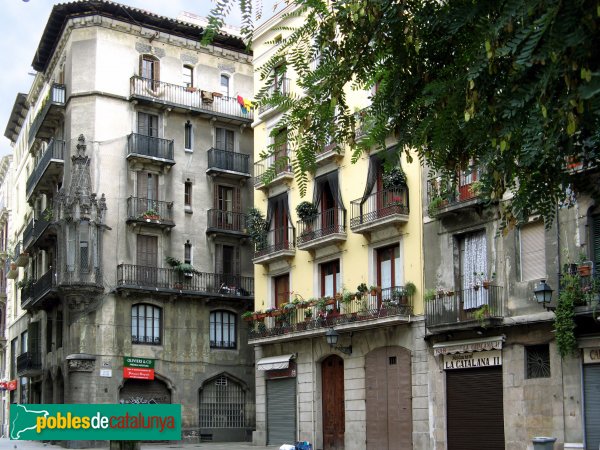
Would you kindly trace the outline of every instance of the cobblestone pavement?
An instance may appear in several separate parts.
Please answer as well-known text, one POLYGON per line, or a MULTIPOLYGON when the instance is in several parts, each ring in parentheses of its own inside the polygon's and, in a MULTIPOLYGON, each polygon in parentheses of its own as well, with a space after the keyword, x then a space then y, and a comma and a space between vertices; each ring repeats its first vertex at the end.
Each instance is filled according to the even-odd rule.
MULTIPOLYGON (((239 449, 258 450, 276 450, 280 446, 253 446, 250 442, 230 443, 211 443, 204 443, 190 444, 176 443, 154 444, 149 443, 140 445, 142 450, 168 450, 173 449, 194 450, 198 449, 215 450, 235 450, 239 449)), ((59 450, 63 448, 56 445, 47 444, 37 441, 13 441, 3 438, 0 441, 0 450, 59 450)))

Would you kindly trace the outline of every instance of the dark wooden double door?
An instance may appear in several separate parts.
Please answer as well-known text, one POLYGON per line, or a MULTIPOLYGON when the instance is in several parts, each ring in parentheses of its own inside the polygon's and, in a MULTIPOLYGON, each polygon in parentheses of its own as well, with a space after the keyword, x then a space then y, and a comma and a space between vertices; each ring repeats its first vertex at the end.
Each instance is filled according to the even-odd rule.
POLYGON ((323 428, 323 450, 340 450, 344 448, 345 421, 344 388, 344 364, 343 359, 336 355, 332 355, 323 360, 321 365, 322 373, 322 406, 323 428))

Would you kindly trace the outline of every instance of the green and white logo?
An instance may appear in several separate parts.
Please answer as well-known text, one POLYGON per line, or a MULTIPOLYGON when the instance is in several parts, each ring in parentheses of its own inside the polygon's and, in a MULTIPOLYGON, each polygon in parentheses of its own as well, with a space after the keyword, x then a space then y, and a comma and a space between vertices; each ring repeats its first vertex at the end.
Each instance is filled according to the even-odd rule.
POLYGON ((11 404, 10 409, 10 438, 14 440, 173 440, 181 440, 181 405, 163 404, 148 405, 76 404, 11 404))

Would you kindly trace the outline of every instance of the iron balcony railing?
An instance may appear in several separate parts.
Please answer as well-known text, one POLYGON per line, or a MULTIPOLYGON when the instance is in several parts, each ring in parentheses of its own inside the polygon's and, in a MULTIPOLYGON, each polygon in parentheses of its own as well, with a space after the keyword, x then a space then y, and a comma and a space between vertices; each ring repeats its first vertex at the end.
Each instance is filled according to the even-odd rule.
POLYGON ((213 148, 208 150, 208 169, 236 172, 249 175, 249 155, 240 153, 213 148))
POLYGON ((286 173, 291 174, 293 173, 291 164, 292 156, 291 152, 286 148, 278 150, 275 154, 270 155, 266 158, 255 163, 254 164, 254 185, 266 184, 271 179, 277 178, 279 176, 286 173))
POLYGON ((353 322, 359 323, 364 321, 366 324, 384 317, 396 317, 400 318, 413 315, 413 298, 407 295, 404 286, 393 286, 372 294, 368 293, 352 297, 348 302, 340 299, 326 298, 305 306, 297 306, 291 309, 285 309, 271 313, 271 317, 260 318, 252 323, 249 332, 249 339, 255 339, 273 337, 285 334, 316 329, 320 329, 353 322))
POLYGON ((49 143, 45 151, 27 180, 26 187, 27 194, 29 197, 41 179, 51 162, 54 162, 60 164, 64 164, 65 146, 65 142, 61 140, 56 140, 52 139, 49 143))
POLYGON ((17 364, 17 375, 22 376, 33 371, 38 371, 42 369, 42 364, 41 353, 24 352, 24 353, 18 355, 16 360, 17 364))
POLYGON ((32 143, 42 125, 51 106, 64 106, 66 102, 66 85, 54 83, 51 87, 43 102, 42 106, 33 121, 29 131, 29 142, 32 143))
POLYGON ((396 214, 409 215, 409 207, 408 188, 393 188, 376 192, 370 195, 364 200, 361 198, 351 202, 351 217, 350 224, 351 228, 365 224, 396 214))
POLYGON ((320 213, 312 220, 301 220, 297 222, 298 228, 298 238, 297 243, 300 245, 325 237, 332 234, 341 233, 345 233, 345 229, 346 211, 341 208, 338 207, 326 210, 320 213))
POLYGON ((451 291, 439 292, 434 299, 429 300, 425 302, 425 310, 426 326, 431 327, 481 321, 490 318, 503 318, 505 314, 504 308, 503 291, 501 286, 491 285, 486 288, 481 286, 455 291, 451 291))
POLYGON ((175 141, 136 133, 132 133, 127 137, 128 145, 128 154, 164 160, 168 162, 174 162, 174 142, 175 141))
MULTIPOLYGON (((277 95, 288 95, 290 92, 290 78, 280 78, 273 83, 267 90, 267 97, 273 97, 277 95)), ((259 107, 259 115, 269 110, 273 109, 273 105, 266 104, 259 107)))
POLYGON ((434 202, 436 208, 442 208, 475 199, 479 196, 479 191, 476 184, 480 178, 480 171, 478 167, 474 167, 470 169, 458 172, 454 180, 445 180, 440 177, 436 177, 430 178, 427 182, 427 195, 428 205, 434 202))
POLYGON ((158 289, 183 291, 200 295, 221 295, 234 297, 245 296, 252 296, 254 292, 254 278, 237 275, 197 272, 182 273, 170 268, 161 268, 127 264, 117 265, 117 285, 123 287, 145 289, 158 289))
POLYGON ((42 217, 30 220, 25 229, 23 235, 23 241, 24 249, 30 248, 40 236, 42 236, 50 224, 52 222, 47 218, 42 217))
POLYGON ((295 250, 295 229, 291 226, 286 227, 282 227, 270 230, 266 233, 261 241, 255 243, 255 249, 254 258, 260 257, 286 250, 295 250))
POLYGON ((246 216, 244 213, 229 211, 214 209, 207 210, 207 228, 218 231, 245 233, 246 227, 246 216))
POLYGON ((21 289, 21 304, 23 308, 27 307, 29 305, 34 304, 44 297, 47 294, 56 288, 57 283, 56 274, 53 270, 49 270, 30 285, 21 289))
POLYGON ((148 220, 155 221, 162 223, 173 223, 173 202, 168 202, 145 198, 133 197, 129 197, 127 200, 127 212, 128 220, 137 220, 144 221, 148 220))
POLYGON ((136 97, 151 99, 153 102, 167 104, 197 111, 210 113, 230 117, 242 119, 251 122, 253 119, 253 109, 245 107, 239 103, 237 98, 225 96, 220 94, 202 90, 149 79, 138 76, 133 76, 130 80, 130 95, 136 97))
POLYGON ((600 303, 600 271, 596 265, 591 260, 583 264, 590 265, 591 269, 589 273, 584 275, 578 272, 577 265, 573 264, 564 268, 568 273, 558 273, 559 287, 559 293, 566 288, 565 276, 569 275, 576 278, 576 284, 579 288, 574 291, 574 302, 575 306, 581 306, 594 307, 600 303))

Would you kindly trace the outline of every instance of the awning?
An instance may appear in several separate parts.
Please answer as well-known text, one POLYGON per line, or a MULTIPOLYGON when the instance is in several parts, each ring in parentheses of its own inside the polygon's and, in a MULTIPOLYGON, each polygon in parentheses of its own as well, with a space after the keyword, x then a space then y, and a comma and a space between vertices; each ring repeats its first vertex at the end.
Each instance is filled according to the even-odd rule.
POLYGON ((264 358, 260 359, 257 363, 257 369, 261 371, 275 370, 286 369, 289 367, 289 362, 294 356, 294 354, 288 354, 286 355, 282 355, 264 358))
POLYGON ((433 345, 434 354, 435 356, 448 354, 463 353, 467 353, 480 351, 497 350, 502 350, 502 345, 505 339, 505 336, 496 336, 494 337, 490 337, 478 339, 454 341, 443 342, 437 343, 433 345))

